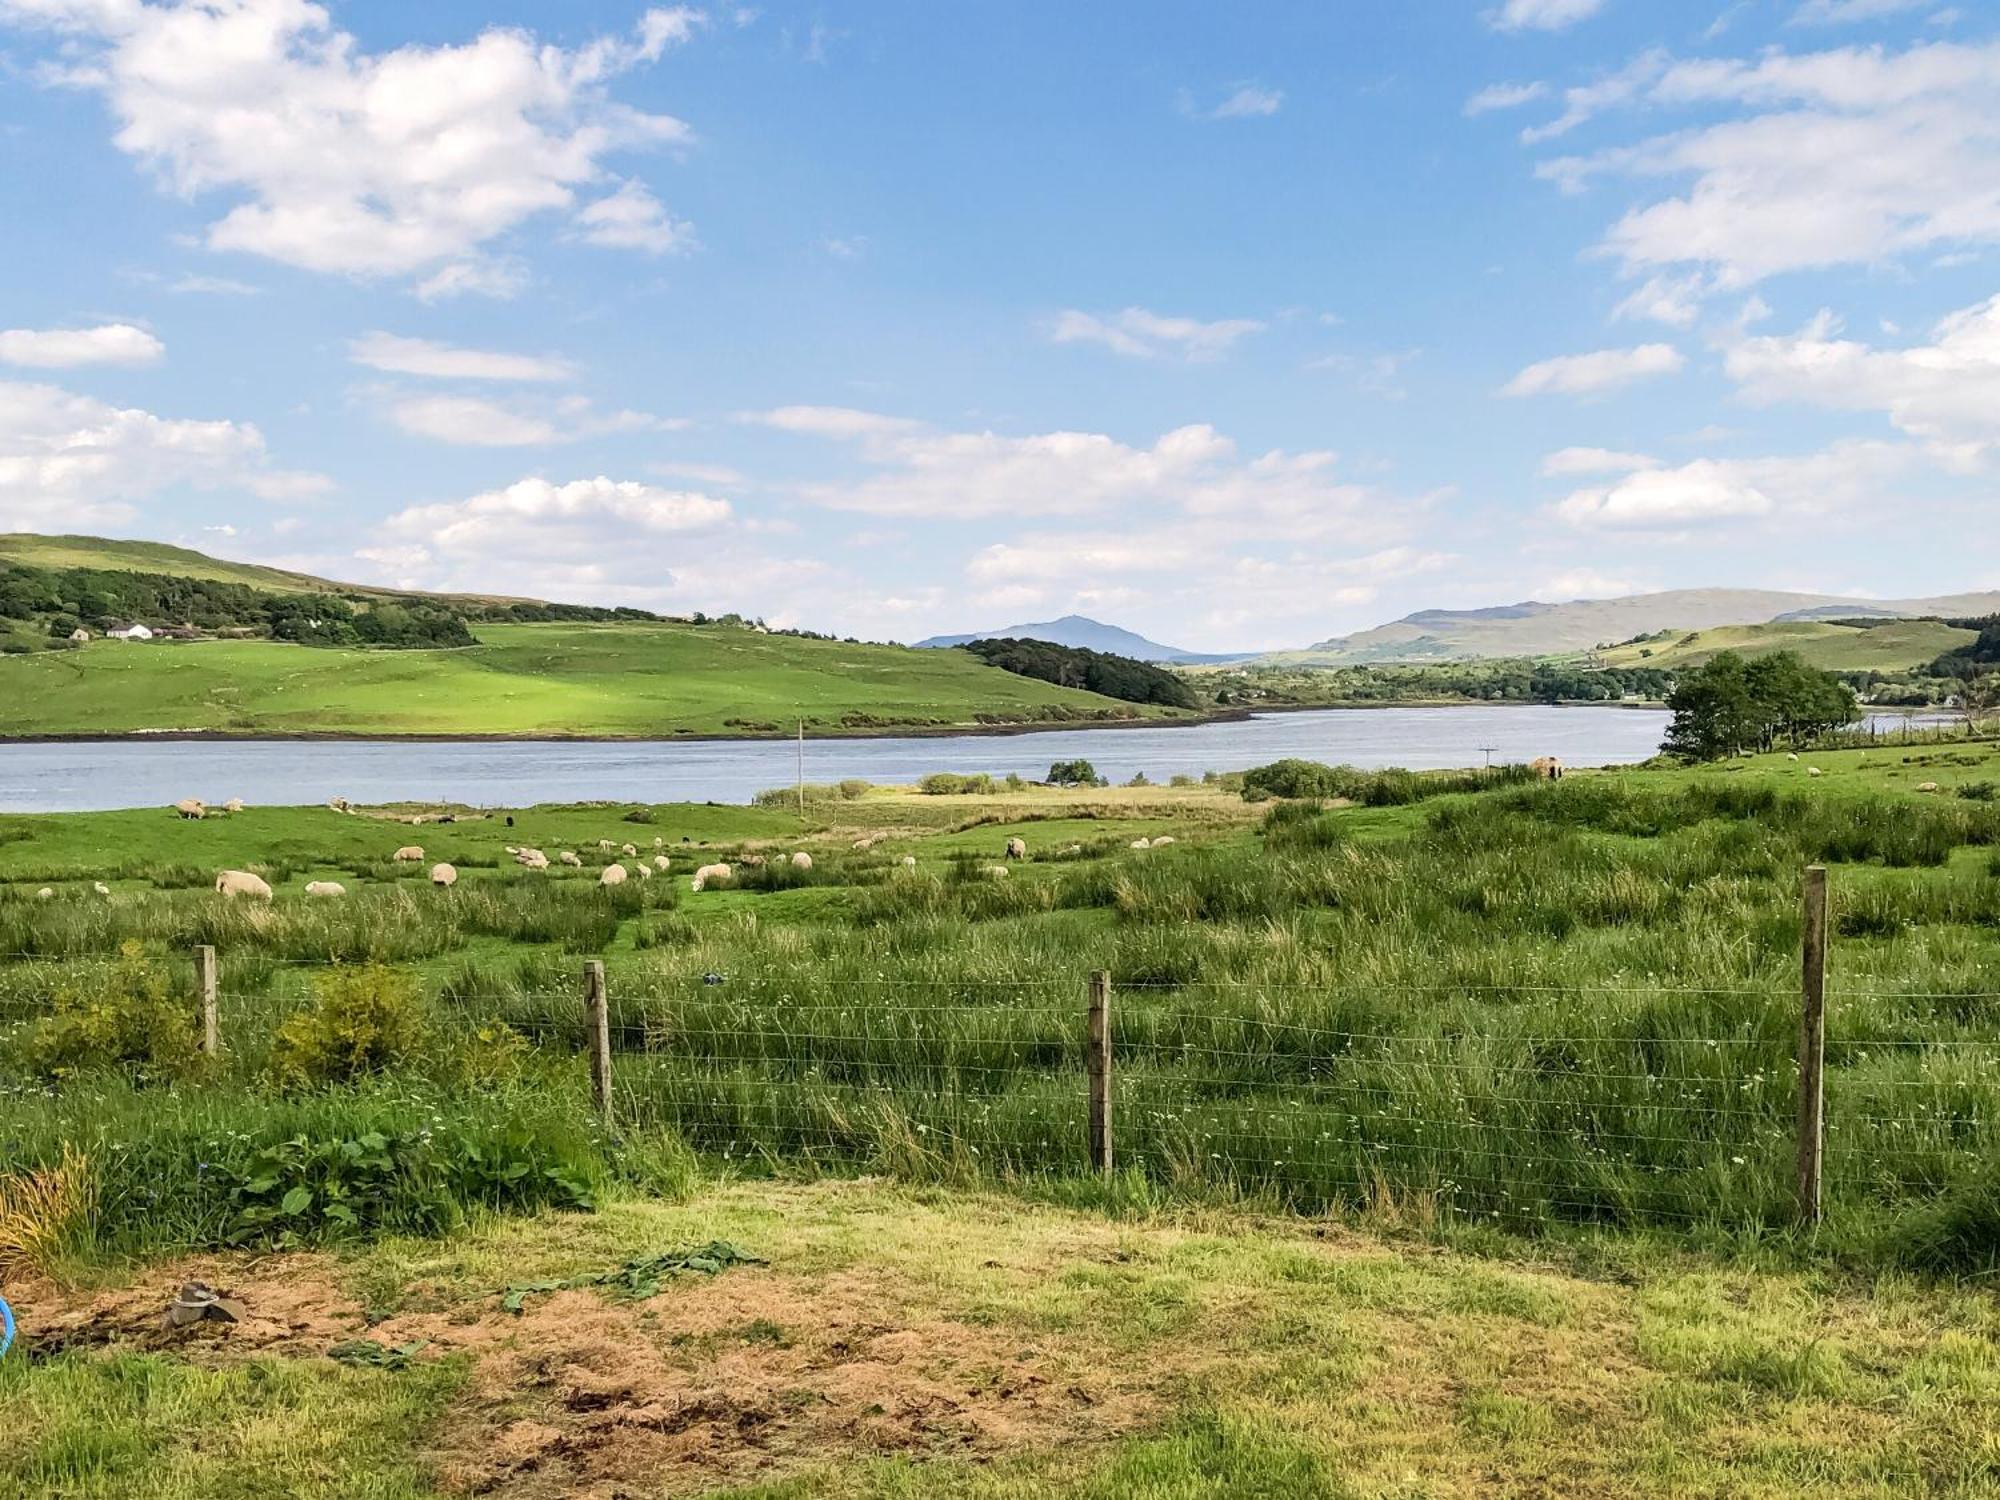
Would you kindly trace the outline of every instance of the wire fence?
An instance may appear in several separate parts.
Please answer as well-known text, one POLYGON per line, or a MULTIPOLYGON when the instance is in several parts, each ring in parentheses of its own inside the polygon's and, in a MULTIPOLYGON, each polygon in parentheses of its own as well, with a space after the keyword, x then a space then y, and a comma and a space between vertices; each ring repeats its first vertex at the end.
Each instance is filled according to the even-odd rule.
MULTIPOLYGON (((561 982, 544 962, 528 984, 444 984, 434 1005, 447 1032, 502 1023, 542 1058, 590 1077, 578 1094, 618 1135, 662 1131, 718 1156, 852 1164, 916 1173, 1025 1175, 1127 1172, 1175 1187, 1229 1187, 1307 1209, 1384 1200, 1415 1210, 1523 1222, 1771 1224, 1868 1206, 1908 1206, 2000 1165, 2000 1036, 1843 1037, 1844 1009, 1904 990, 1826 987, 1824 888, 1810 882, 1801 984, 1683 988, 1648 984, 1386 986, 1396 997, 1554 996, 1565 1025, 1540 1030, 1496 1008, 1477 1026, 1459 1009, 1342 1005, 1354 996, 1277 982, 1127 983, 1076 971, 1016 979, 939 979, 885 973, 829 979, 809 987, 757 975, 606 974, 602 962, 578 959, 561 982), (1342 1013, 1406 1018, 1407 1029, 1327 1023, 1342 1013), (1714 1003, 1727 998, 1734 1029, 1716 1029, 1714 1003)), ((187 969, 210 1048, 258 1057, 329 966, 248 956, 239 966, 203 948, 187 969)), ((34 1020, 35 994, 74 975, 74 966, 31 957, 0 998, 0 1038, 34 1020)), ((2000 1002, 2000 993, 1953 995, 1959 1004, 2000 1002)))

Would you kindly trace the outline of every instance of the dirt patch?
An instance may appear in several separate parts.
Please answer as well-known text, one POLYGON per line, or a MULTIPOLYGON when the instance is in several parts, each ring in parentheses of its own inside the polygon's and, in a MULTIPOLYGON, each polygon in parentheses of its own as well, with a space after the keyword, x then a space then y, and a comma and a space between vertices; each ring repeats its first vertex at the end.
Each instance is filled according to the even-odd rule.
POLYGON ((252 1261, 208 1256, 157 1268, 131 1289, 37 1301, 22 1329, 37 1357, 70 1348, 165 1349, 206 1364, 264 1355, 312 1359, 359 1335, 389 1346, 421 1345, 415 1359, 466 1358, 471 1377, 434 1439, 430 1456, 445 1492, 520 1500, 606 1500, 633 1493, 670 1494, 765 1478, 855 1453, 983 1456, 1110 1437, 1146 1421, 1158 1408, 1145 1380, 1120 1385, 1066 1338, 1059 1347, 944 1317, 912 1303, 910 1286, 869 1271, 805 1278, 761 1267, 672 1280, 658 1296, 634 1301, 586 1290, 532 1297, 521 1316, 501 1310, 497 1296, 403 1313, 370 1327, 360 1304, 340 1291, 330 1258, 301 1255, 252 1261), (174 1290, 185 1280, 202 1279, 245 1304, 244 1322, 166 1329, 161 1315, 174 1290))

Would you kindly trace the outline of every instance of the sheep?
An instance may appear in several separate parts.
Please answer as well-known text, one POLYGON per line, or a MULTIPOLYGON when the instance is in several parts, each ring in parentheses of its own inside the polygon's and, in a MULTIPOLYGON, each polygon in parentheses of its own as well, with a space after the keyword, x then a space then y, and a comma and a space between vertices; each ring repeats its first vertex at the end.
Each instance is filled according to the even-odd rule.
POLYGON ((766 862, 765 857, 760 854, 745 854, 740 861, 748 868, 762 868, 766 862))
POLYGON ((1920 793, 1937 793, 1940 789, 1939 784, 1934 781, 1927 781, 1919 784, 1915 790, 1920 793))
POLYGON ((559 852, 557 858, 558 862, 565 866, 577 868, 581 868, 583 864, 581 857, 573 851, 565 850, 559 852))
POLYGON ((634 863, 633 872, 640 880, 650 880, 654 872, 652 867, 642 859, 634 863))
POLYGON ((245 809, 245 804, 241 797, 228 799, 224 805, 225 811, 231 814, 241 814, 245 809))
POLYGON ((1010 860, 1018 860, 1027 858, 1027 848, 1024 840, 1019 837, 1011 837, 1006 841, 1005 850, 1005 857, 1010 860))
POLYGON ((623 844, 620 852, 629 859, 637 856, 637 850, 634 845, 628 842, 623 844))
POLYGON ((102 881, 98 881, 93 883, 93 889, 96 894, 101 896, 108 897, 112 894, 109 886, 102 881))
POLYGON ((1157 848, 1174 844, 1176 841, 1174 837, 1169 835, 1156 836, 1152 841, 1152 847, 1157 848))
POLYGON ((392 856, 393 862, 421 862, 424 857, 424 849, 420 846, 404 846, 397 849, 392 856))
POLYGON ((600 885, 607 887, 623 884, 627 878, 627 872, 622 865, 614 863, 605 867, 600 876, 600 885))
POLYGON ((610 839, 598 839, 597 844, 598 852, 611 852, 615 846, 610 839))
POLYGON ((56 893, 53 888, 45 886, 37 890, 37 899, 44 900, 48 900, 53 899, 56 893))
POLYGON ((1008 867, 1003 864, 986 865, 981 868, 981 873, 989 878, 1000 879, 1007 879, 1010 873, 1008 867))
POLYGON ((206 817, 206 807, 200 799, 189 798, 178 801, 173 805, 173 809, 181 818, 189 820, 200 820, 206 817))
POLYGON ((1543 756, 1529 761, 1529 768, 1538 778, 1552 781, 1562 779, 1564 772, 1563 764, 1557 757, 1543 756))
POLYGON ((346 896, 346 888, 340 882, 315 880, 307 883, 304 888, 305 895, 314 898, 337 898, 346 896))
POLYGON ((659 872, 664 873, 670 869, 670 858, 664 854, 654 856, 653 865, 659 872))
POLYGON ((711 881, 730 881, 734 876, 730 865, 723 863, 704 865, 696 870, 692 878, 690 890, 694 892, 702 892, 711 881))
POLYGON ((813 861, 810 853, 799 851, 792 854, 790 861, 793 868, 802 871, 809 871, 813 866, 813 861))
POLYGON ((327 804, 329 809, 337 813, 349 813, 352 809, 349 799, 341 796, 336 796, 329 799, 327 804))
POLYGON ((1136 840, 1132 841, 1129 847, 1135 850, 1145 850, 1152 847, 1152 841, 1143 837, 1136 840))
POLYGON ((254 873, 238 870, 224 870, 218 875, 214 887, 216 892, 230 899, 242 896, 268 901, 272 896, 272 889, 264 879, 254 873))
POLYGON ((432 866, 429 878, 434 886, 448 888, 455 885, 458 876, 455 868, 451 863, 441 862, 432 866))
POLYGON ((1824 774, 1821 768, 1815 766, 1807 767, 1807 773, 1809 777, 1814 778, 1820 777, 1824 774))
POLYGON ((1073 843, 1060 852, 1067 856, 1077 856, 1082 854, 1083 850, 1083 846, 1079 843, 1073 843))
POLYGON ((663 837, 659 836, 655 836, 653 840, 653 847, 658 850, 664 847, 665 841, 663 837))
POLYGON ((914 855, 906 855, 901 858, 899 867, 906 871, 914 872, 917 867, 917 861, 914 855))
POLYGON ((533 848, 522 848, 516 856, 517 863, 528 869, 539 870, 546 870, 550 864, 544 851, 533 848))
POLYGON ((520 849, 516 846, 508 845, 503 847, 504 852, 510 856, 518 856, 520 849))
POLYGON ((1796 752, 1788 752, 1786 758, 1788 762, 1797 762, 1800 758, 1796 752))

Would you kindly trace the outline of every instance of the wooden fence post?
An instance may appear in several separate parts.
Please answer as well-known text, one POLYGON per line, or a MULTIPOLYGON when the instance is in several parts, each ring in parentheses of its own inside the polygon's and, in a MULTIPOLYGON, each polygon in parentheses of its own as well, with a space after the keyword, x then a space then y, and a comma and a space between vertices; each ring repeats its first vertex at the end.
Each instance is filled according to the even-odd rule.
POLYGON ((211 1057, 219 1056, 221 1049, 218 994, 218 973, 216 951, 213 946, 203 945, 194 949, 196 981, 200 1008, 201 1032, 201 1049, 204 1055, 211 1057))
POLYGON ((590 1073, 594 1104, 608 1128, 613 1122, 612 1072, 608 999, 603 961, 586 961, 583 973, 588 1045, 590 1050, 590 1073))
POLYGON ((1113 1133, 1111 1091, 1112 1057, 1110 1017, 1110 975, 1106 970, 1091 972, 1089 979, 1087 1062, 1089 1081, 1089 1151, 1091 1168, 1109 1177, 1113 1169, 1113 1133))
POLYGON ((1802 1011, 1798 1062, 1799 1074, 1797 1157, 1798 1216, 1801 1223, 1810 1226, 1821 1223, 1824 1152, 1824 1065, 1826 964, 1828 925, 1828 893, 1826 869, 1813 865, 1805 870, 1802 958, 1802 1011))

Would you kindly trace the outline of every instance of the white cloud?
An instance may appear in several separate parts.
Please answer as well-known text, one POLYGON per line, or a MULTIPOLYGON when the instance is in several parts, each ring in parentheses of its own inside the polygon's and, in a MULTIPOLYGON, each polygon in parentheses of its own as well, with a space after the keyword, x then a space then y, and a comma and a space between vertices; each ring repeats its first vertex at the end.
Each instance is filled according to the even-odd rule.
POLYGON ((1048 334, 1055 343, 1098 343, 1120 354, 1136 357, 1178 356, 1193 361, 1214 359, 1229 351, 1238 341, 1267 327, 1263 321, 1242 318, 1207 321, 1159 314, 1140 307, 1128 307, 1115 315, 1100 316, 1073 309, 1063 311, 1053 320, 1048 334))
POLYGON ((1627 349, 1611 349, 1548 359, 1527 366, 1501 388, 1500 395, 1511 397, 1557 394, 1586 395, 1614 390, 1641 379, 1674 373, 1684 367, 1684 357, 1670 345, 1655 343, 1627 349))
POLYGON ((1545 82, 1535 81, 1527 83, 1500 82, 1490 85, 1471 96, 1464 105, 1463 112, 1469 117, 1494 111, 1512 109, 1547 96, 1548 90, 1545 82))
POLYGON ((1789 20, 1791 25, 1832 25, 1849 24, 1891 17, 1929 6, 1934 0, 1806 0, 1789 20))
POLYGON ((1713 292, 1744 288, 1770 275, 2000 244, 2000 42, 1977 45, 1927 44, 1896 52, 1873 46, 1794 55, 1774 48, 1751 60, 1652 61, 1624 80, 1630 85, 1586 107, 1572 101, 1565 117, 1533 134, 1542 139, 1617 103, 1643 104, 1656 110, 1737 106, 1744 114, 1593 153, 1544 163, 1538 174, 1574 192, 1605 176, 1637 180, 1693 179, 1684 193, 1635 205, 1611 226, 1599 246, 1637 275, 1676 265, 1708 268, 1713 292))
POLYGON ((349 358, 356 363, 385 372, 427 377, 526 382, 567 380, 575 375, 575 366, 560 358, 461 348, 418 338, 403 337, 374 330, 349 343, 349 358))
POLYGON ((177 294, 233 296, 255 296, 263 294, 263 288, 232 278, 194 274, 188 274, 177 278, 168 289, 177 294))
POLYGON ((1587 567, 1568 570, 1542 582, 1533 591, 1536 597, 1565 602, 1581 599, 1615 598, 1651 591, 1650 584, 1623 575, 1609 575, 1587 567))
POLYGON ((171 489, 239 490, 269 501, 299 500, 325 491, 331 484, 322 476, 271 468, 264 440, 257 427, 224 420, 201 421, 165 418, 141 409, 122 409, 48 385, 0 382, 0 530, 68 531, 123 524, 138 516, 140 503, 171 489))
POLYGON ((1611 485, 1578 489, 1552 507, 1555 518, 1576 528, 1662 532, 1689 532, 1718 525, 1783 519, 1794 524, 1863 505, 1880 506, 1892 498, 1886 488, 1908 471, 1913 456, 1907 446, 1847 441, 1815 455, 1734 460, 1701 459, 1673 468, 1647 468, 1632 472, 1611 485))
POLYGON ((576 215, 579 238, 602 247, 638 250, 652 255, 686 252, 695 246, 692 225, 673 218, 645 185, 634 178, 623 183, 616 192, 588 205, 576 215))
POLYGON ((585 397, 573 396, 539 406, 461 394, 412 394, 394 389, 366 393, 379 400, 387 417, 396 426, 413 435, 461 446, 511 447, 549 445, 620 432, 675 430, 686 422, 634 411, 598 412, 585 397))
MULTIPOLYGON (((248 252, 312 270, 367 276, 411 274, 467 260, 481 246, 538 214, 571 212, 579 192, 604 179, 603 157, 624 148, 685 142, 689 128, 669 115, 644 113, 611 100, 607 84, 690 34, 692 11, 648 10, 631 36, 596 40, 571 50, 539 43, 524 30, 495 28, 457 45, 409 45, 373 54, 307 0, 0 0, 0 20, 57 33, 61 49, 42 75, 52 82, 103 93, 118 123, 114 141, 180 196, 226 195, 237 200, 205 233, 212 249, 248 252)), ((583 211, 584 238, 655 249, 664 216, 656 216, 651 237, 618 216, 633 212, 624 189, 583 211)))
POLYGON ((1238 87, 1214 107, 1200 114, 1202 119, 1217 120, 1256 118, 1267 118, 1279 113, 1285 98, 1283 91, 1252 84, 1245 84, 1238 87))
POLYGON ((1705 288, 1704 278, 1698 274, 1681 277, 1658 275, 1650 277, 1617 305, 1611 316, 1617 321, 1645 319, 1680 328, 1690 327, 1697 321, 1705 288))
POLYGON ((431 302, 467 295, 491 297, 497 300, 511 299, 525 290, 531 279, 527 268, 516 260, 471 258, 448 263, 417 284, 413 291, 422 301, 431 302))
POLYGON ((1485 19, 1495 29, 1505 31, 1537 30, 1542 31, 1559 31, 1594 16, 1603 8, 1604 0, 1505 0, 1498 8, 1487 13, 1485 19))
POLYGON ((1897 429, 1927 443, 1938 457, 1957 465, 1975 465, 2000 444, 2000 295, 1946 316, 1933 328, 1930 343, 1897 349, 1881 349, 1839 337, 1831 319, 1823 316, 1796 334, 1743 339, 1726 350, 1725 369, 1750 399, 1765 402, 1799 400, 1838 410, 1883 412, 1897 429))
POLYGON ((166 353, 163 343, 148 331, 128 324, 118 323, 83 329, 42 330, 16 329, 0 331, 0 362, 25 367, 57 369, 102 364, 133 366, 154 363, 166 353))
POLYGON ((1567 447, 1549 454, 1541 462, 1539 473, 1545 477, 1606 473, 1623 473, 1657 466, 1657 461, 1646 455, 1594 447, 1567 447))
POLYGON ((615 544, 617 532, 601 533, 595 523, 652 534, 706 531, 727 522, 733 514, 728 502, 695 492, 668 490, 634 481, 615 481, 602 476, 559 484, 535 477, 461 501, 418 506, 395 513, 381 524, 381 535, 403 546, 420 547, 435 555, 472 551, 491 555, 534 556, 553 545, 563 552, 615 544), (578 526, 591 527, 588 536, 571 535, 578 526))

